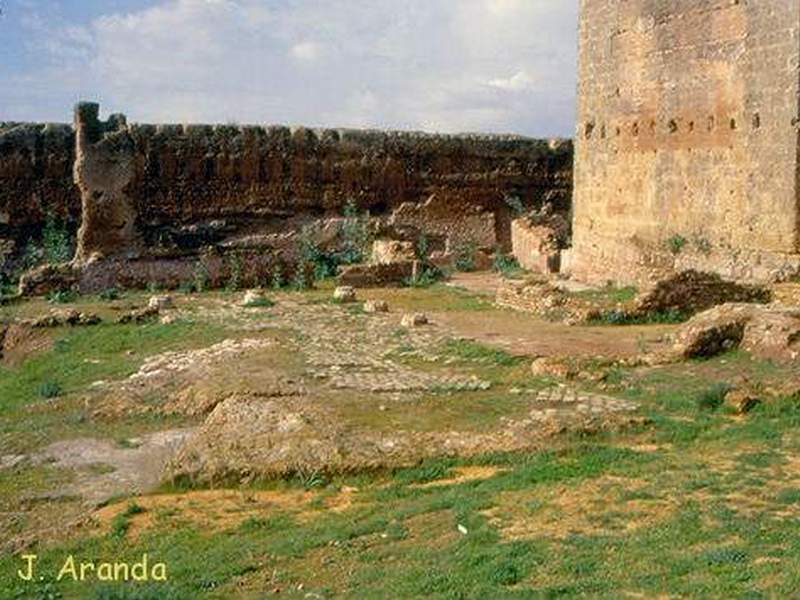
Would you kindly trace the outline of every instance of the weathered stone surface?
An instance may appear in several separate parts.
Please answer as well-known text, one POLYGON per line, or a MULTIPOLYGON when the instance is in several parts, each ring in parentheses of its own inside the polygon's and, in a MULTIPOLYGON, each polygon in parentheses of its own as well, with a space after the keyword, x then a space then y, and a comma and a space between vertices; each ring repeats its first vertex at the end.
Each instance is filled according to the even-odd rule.
POLYGON ((728 303, 769 303, 772 297, 770 290, 764 287, 755 285, 743 285, 724 280, 717 274, 688 270, 670 276, 660 281, 649 290, 639 296, 633 309, 635 313, 643 315, 672 312, 687 315, 692 315, 718 305, 728 303))
POLYGON ((413 242, 393 240, 376 240, 373 244, 371 260, 372 264, 387 264, 412 261, 416 259, 416 251, 413 242))
POLYGON ((159 311, 158 307, 149 306, 144 308, 130 311, 120 316, 117 322, 121 324, 134 323, 145 323, 159 316, 159 311))
POLYGON ((396 286, 413 277, 415 270, 416 261, 406 261, 386 264, 359 264, 342 267, 336 280, 341 284, 361 288, 392 286, 396 286))
POLYGON ((429 323, 428 317, 422 313, 416 313, 414 314, 407 314, 402 317, 401 324, 403 327, 407 327, 411 328, 426 325, 429 323))
POLYGON ((76 146, 74 172, 75 182, 81 194, 81 226, 79 230, 75 260, 78 264, 94 260, 118 257, 132 257, 139 254, 142 240, 136 224, 138 215, 134 203, 134 198, 129 195, 129 189, 135 177, 135 145, 128 132, 124 118, 112 117, 105 123, 99 121, 99 104, 81 103, 75 109, 76 146))
POLYGON ((333 297, 335 301, 342 303, 351 303, 355 302, 357 298, 356 291, 352 286, 339 286, 334 290, 333 297))
POLYGON ((279 247, 311 221, 328 221, 351 201, 377 219, 396 222, 390 226, 426 233, 435 246, 457 245, 460 241, 480 238, 490 249, 498 241, 508 246, 510 213, 504 198, 515 195, 526 208, 534 208, 549 199, 566 213, 571 195, 571 142, 556 144, 514 136, 444 135, 397 132, 291 129, 280 127, 127 124, 120 115, 101 123, 95 104, 80 104, 76 112, 76 130, 64 125, 1 124, 0 133, 0 235, 16 241, 15 252, 19 254, 31 232, 39 231, 50 213, 74 225, 81 222, 81 193, 86 213, 77 256, 82 262, 96 256, 169 256, 196 254, 203 248, 262 238, 262 247, 279 247), (79 188, 73 185, 73 162, 79 188))
POLYGON ((364 305, 364 311, 368 313, 384 313, 389 312, 389 307, 387 302, 383 300, 367 300, 364 305))
POLYGON ((769 281, 788 278, 800 270, 798 203, 798 148, 797 117, 800 112, 800 51, 797 41, 800 34, 800 3, 781 0, 754 2, 699 0, 688 2, 658 2, 650 0, 587 0, 581 4, 579 112, 576 142, 573 275, 586 281, 646 284, 674 270, 694 269, 718 273, 730 279, 769 281))
POLYGON ((677 332, 673 353, 680 358, 709 357, 731 349, 741 348, 759 357, 781 360, 795 360, 800 354, 800 308, 791 308, 750 304, 725 304, 696 315, 677 332))
POLYGON ((172 297, 167 295, 159 295, 150 297, 148 301, 148 307, 152 309, 160 310, 170 309, 175 307, 174 301, 172 297))

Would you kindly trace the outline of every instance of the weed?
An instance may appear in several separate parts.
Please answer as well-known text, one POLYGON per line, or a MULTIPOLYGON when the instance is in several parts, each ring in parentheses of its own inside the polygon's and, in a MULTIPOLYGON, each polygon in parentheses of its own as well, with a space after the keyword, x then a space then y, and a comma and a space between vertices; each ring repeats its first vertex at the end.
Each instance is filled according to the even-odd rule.
POLYGON ((37 390, 39 397, 46 399, 51 399, 56 398, 62 395, 63 391, 61 386, 58 382, 54 381, 46 381, 41 384, 37 390))
POLYGON ((98 295, 98 297, 101 301, 108 302, 114 301, 119 299, 123 296, 117 288, 113 287, 112 288, 108 288, 102 291, 98 295))
POLYGON ((476 262, 477 246, 474 242, 468 241, 460 242, 455 248, 454 253, 454 263, 456 270, 463 272, 470 272, 476 270, 476 262))
POLYGON ((44 260, 48 263, 61 263, 69 261, 72 257, 74 250, 73 236, 65 223, 57 219, 53 215, 48 215, 42 234, 42 245, 44 256, 44 260))
POLYGON ((233 252, 228 258, 229 276, 226 288, 229 291, 236 291, 241 290, 244 265, 244 260, 242 254, 239 252, 233 252))
POLYGON ((324 475, 318 469, 312 468, 302 468, 297 471, 296 476, 302 487, 306 490, 322 487, 328 482, 324 475))
POLYGON ((261 298, 248 302, 245 306, 249 308, 270 308, 274 306, 275 302, 268 298, 261 298))
POLYGON ((493 266, 494 271, 500 273, 503 277, 510 278, 518 277, 524 273, 524 269, 519 264, 517 260, 511 255, 504 253, 500 247, 497 247, 495 251, 493 266))
POLYGON ((725 397, 734 387, 727 383, 718 383, 708 388, 704 389, 697 394, 695 398, 695 403, 698 409, 710 411, 716 410, 723 404, 725 397))
POLYGON ((675 234, 667 240, 667 246, 672 254, 677 255, 681 253, 688 243, 688 240, 680 234, 675 234))
POLYGON ((77 298, 77 294, 75 291, 68 289, 61 289, 50 292, 46 297, 48 302, 52 304, 64 304, 74 302, 77 298))
POLYGON ((511 355, 506 352, 467 340, 460 339, 458 340, 450 340, 445 343, 444 352, 451 356, 457 357, 465 360, 490 363, 502 366, 517 366, 523 359, 511 355))
POLYGON ((525 214, 526 210, 522 202, 518 196, 506 195, 504 199, 506 205, 510 208, 512 212, 515 217, 520 217, 525 214))
POLYGON ((368 211, 360 215, 354 200, 349 199, 344 209, 344 221, 342 227, 343 249, 339 258, 341 264, 354 264, 363 262, 372 240, 369 228, 369 222, 370 216, 368 211))

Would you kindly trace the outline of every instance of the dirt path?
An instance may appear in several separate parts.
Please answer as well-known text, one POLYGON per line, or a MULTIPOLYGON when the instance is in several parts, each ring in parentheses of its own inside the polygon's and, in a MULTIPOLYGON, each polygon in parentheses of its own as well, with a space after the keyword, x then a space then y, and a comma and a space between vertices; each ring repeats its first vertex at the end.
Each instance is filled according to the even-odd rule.
POLYGON ((33 457, 35 462, 47 463, 53 466, 73 470, 75 474, 74 480, 59 490, 63 495, 83 497, 88 504, 98 505, 117 495, 141 494, 154 490, 160 483, 165 463, 194 430, 189 428, 162 431, 129 440, 124 447, 108 439, 82 438, 55 442, 33 457))
POLYGON ((449 329, 455 334, 501 348, 515 355, 623 358, 640 355, 646 350, 652 350, 665 346, 664 337, 675 330, 676 326, 666 325, 631 326, 571 326, 539 320, 527 314, 505 310, 488 312, 445 312, 432 315, 435 322, 449 329))

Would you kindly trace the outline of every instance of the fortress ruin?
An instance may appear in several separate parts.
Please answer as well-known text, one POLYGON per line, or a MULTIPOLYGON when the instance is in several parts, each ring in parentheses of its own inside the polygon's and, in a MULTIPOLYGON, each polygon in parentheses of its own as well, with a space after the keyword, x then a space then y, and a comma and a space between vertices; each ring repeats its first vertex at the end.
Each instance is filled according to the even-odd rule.
POLYGON ((800 274, 800 3, 783 1, 694 0, 678 4, 651 0, 583 0, 581 8, 579 100, 573 176, 572 142, 508 136, 458 135, 226 125, 129 125, 122 114, 100 121, 98 104, 78 105, 74 125, 0 123, 0 263, 18 263, 27 239, 38 236, 48 215, 80 227, 73 269, 35 274, 24 282, 29 293, 45 292, 54 276, 85 291, 111 285, 140 286, 152 281, 173 288, 201 261, 217 281, 227 277, 225 256, 233 251, 251 254, 244 278, 254 284, 276 271, 292 269, 300 231, 313 224, 320 245, 336 245, 334 226, 348 203, 369 214, 375 236, 413 242, 425 235, 436 255, 452 257, 460 245, 471 245, 487 254, 513 250, 522 266, 595 284, 610 282, 646 286, 672 273, 693 269, 740 281, 784 281, 800 274), (544 208, 558 216, 557 221, 512 221, 522 213, 544 208))
POLYGON ((800 196, 799 192, 800 112, 800 2, 784 0, 694 0, 674 3, 657 0, 585 0, 581 1, 579 101, 576 149, 572 274, 586 281, 646 282, 668 271, 690 268, 714 272, 733 279, 762 281, 788 278, 800 271, 800 196))

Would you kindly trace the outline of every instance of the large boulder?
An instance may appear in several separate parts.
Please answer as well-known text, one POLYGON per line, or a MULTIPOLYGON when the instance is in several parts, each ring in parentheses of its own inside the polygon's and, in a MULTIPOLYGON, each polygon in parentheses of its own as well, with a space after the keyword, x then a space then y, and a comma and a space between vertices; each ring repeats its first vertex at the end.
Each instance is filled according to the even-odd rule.
POLYGON ((795 360, 800 353, 800 308, 729 303, 715 307, 697 315, 681 327, 676 335, 672 352, 678 358, 711 357, 732 349, 740 348, 749 352, 758 357, 779 360, 795 360))
POLYGON ((416 259, 416 251, 413 242, 393 240, 375 240, 373 243, 371 261, 374 264, 390 264, 394 263, 412 261, 416 259))
POLYGON ((746 285, 724 280, 717 274, 688 270, 671 276, 658 282, 651 288, 638 297, 633 312, 640 315, 672 313, 690 316, 724 303, 767 303, 771 301, 771 291, 765 287, 753 285, 746 285))

